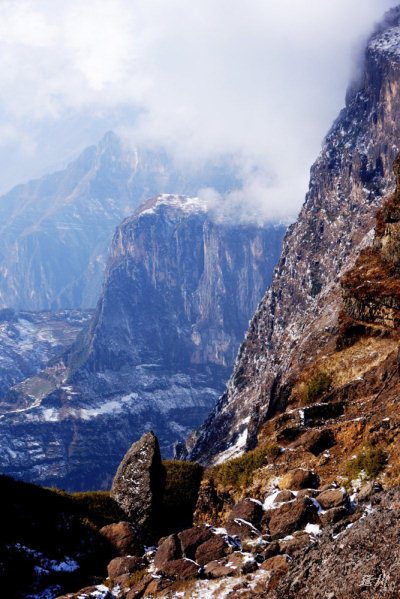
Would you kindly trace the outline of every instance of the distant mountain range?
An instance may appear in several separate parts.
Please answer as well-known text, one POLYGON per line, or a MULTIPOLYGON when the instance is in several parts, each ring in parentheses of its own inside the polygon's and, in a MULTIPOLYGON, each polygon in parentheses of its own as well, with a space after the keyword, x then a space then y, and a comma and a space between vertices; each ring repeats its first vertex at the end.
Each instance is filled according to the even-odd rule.
POLYGON ((9 307, 26 310, 56 310, 68 308, 94 308, 98 300, 107 257, 107 252, 116 226, 140 204, 148 198, 163 192, 196 194, 200 188, 210 186, 222 192, 238 185, 232 167, 226 162, 222 164, 207 164, 199 169, 179 170, 165 153, 126 146, 117 135, 109 131, 98 145, 89 147, 64 170, 16 187, 0 199, 0 308, 9 307))

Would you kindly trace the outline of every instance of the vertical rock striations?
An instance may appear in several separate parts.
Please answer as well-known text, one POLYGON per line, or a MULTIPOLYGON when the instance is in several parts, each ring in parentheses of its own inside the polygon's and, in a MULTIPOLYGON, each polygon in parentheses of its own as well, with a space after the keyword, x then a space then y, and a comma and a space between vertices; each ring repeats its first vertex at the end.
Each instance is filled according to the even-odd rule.
POLYGON ((277 260, 285 227, 276 225, 263 226, 234 224, 216 219, 201 200, 184 196, 161 195, 148 202, 118 227, 112 245, 103 290, 91 325, 63 358, 17 388, 15 399, 25 410, 6 414, 0 420, 0 458, 4 472, 30 480, 71 489, 108 488, 120 460, 131 442, 149 430, 155 430, 164 456, 170 456, 174 441, 183 442, 191 430, 200 425, 222 392, 250 318, 269 283, 277 260))
POLYGON ((276 409, 285 405, 292 377, 313 360, 330 340, 341 306, 340 275, 354 263, 360 248, 371 243, 375 212, 384 193, 393 187, 392 164, 398 152, 400 135, 400 8, 391 10, 367 43, 363 75, 357 85, 353 85, 348 93, 346 105, 326 138, 321 154, 312 168, 309 191, 297 222, 289 229, 271 288, 257 309, 239 353, 227 390, 206 422, 189 443, 191 457, 206 462, 225 459, 255 445, 258 428, 276 409))

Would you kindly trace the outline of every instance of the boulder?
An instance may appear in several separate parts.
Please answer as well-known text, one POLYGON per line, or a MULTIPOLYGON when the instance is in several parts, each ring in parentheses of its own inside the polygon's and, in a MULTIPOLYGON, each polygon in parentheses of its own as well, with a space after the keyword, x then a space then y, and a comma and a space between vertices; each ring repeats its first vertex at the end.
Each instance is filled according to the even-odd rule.
POLYGON ((314 455, 317 456, 327 449, 331 447, 335 444, 335 438, 332 429, 313 429, 307 431, 290 446, 293 448, 302 447, 314 455))
POLYGON ((278 555, 268 559, 260 565, 260 569, 267 570, 271 572, 279 572, 283 574, 287 572, 289 568, 289 557, 286 555, 278 555))
POLYGON ((261 536, 260 531, 247 521, 236 518, 236 519, 228 521, 225 526, 227 533, 231 536, 237 536, 240 540, 255 539, 261 536))
POLYGON ((119 577, 126 574, 130 574, 145 567, 146 565, 144 560, 138 557, 130 556, 124 557, 116 557, 109 563, 107 567, 108 576, 112 581, 119 577))
POLYGON ((290 556, 293 556, 300 552, 310 545, 311 542, 308 533, 296 535, 293 539, 283 540, 279 542, 279 553, 286 554, 290 556))
POLYGON ((326 510, 346 504, 348 501, 348 497, 347 493, 343 490, 339 489, 329 489, 317 495, 316 499, 321 506, 323 510, 326 510))
POLYGON ((235 505, 231 511, 229 515, 228 520, 240 519, 250 523, 257 528, 260 524, 263 514, 262 503, 246 498, 235 505))
POLYGON ((229 546, 225 541, 224 538, 218 535, 213 535, 212 537, 200 545, 197 549, 195 553, 195 561, 202 566, 212 561, 218 560, 226 556, 231 550, 229 546))
POLYGON ((236 552, 229 557, 227 565, 235 569, 236 573, 241 574, 248 574, 253 572, 258 569, 258 565, 256 561, 252 555, 241 553, 243 552, 236 552))
POLYGON ((290 501, 295 499, 295 495, 289 490, 284 490, 279 492, 275 499, 275 503, 282 503, 290 501))
POLYGON ((135 528, 128 522, 123 521, 118 523, 108 525, 101 528, 99 532, 108 542, 116 556, 121 556, 131 555, 134 556, 142 556, 144 549, 143 545, 135 528))
POLYGON ((173 561, 178 559, 182 557, 181 546, 179 540, 175 534, 173 534, 166 538, 160 545, 155 555, 154 560, 154 565, 157 571, 163 568, 168 561, 173 561))
POLYGON ((293 490, 297 490, 311 488, 317 488, 319 483, 319 479, 314 471, 301 468, 289 472, 284 476, 283 476, 279 483, 279 488, 283 490, 288 489, 293 490))
POLYGON ((203 527, 198 526, 187 529, 179 533, 178 536, 180 543, 182 552, 184 557, 191 559, 195 559, 195 554, 198 547, 210 539, 214 536, 209 528, 203 527))
POLYGON ((175 560, 166 563, 161 572, 166 576, 180 581, 193 579, 198 577, 199 573, 199 565, 190 559, 183 558, 175 560))
POLYGON ((291 534, 297 530, 303 529, 309 523, 314 523, 318 521, 318 511, 316 507, 308 497, 296 498, 295 502, 286 503, 271 512, 269 523, 269 528, 270 534, 273 540, 281 538, 291 534))
POLYGON ((151 538, 156 522, 156 514, 161 504, 164 479, 164 471, 162 466, 159 445, 154 433, 150 432, 144 434, 139 441, 133 444, 124 457, 117 471, 112 484, 111 495, 126 515, 128 520, 139 529, 145 540, 151 538))
POLYGON ((210 561, 204 568, 204 575, 208 578, 213 579, 236 575, 237 571, 232 565, 228 565, 228 560, 226 557, 225 559, 210 561))
POLYGON ((323 513, 319 513, 319 518, 322 526, 326 526, 330 524, 334 524, 346 517, 349 513, 348 509, 344 506, 338 506, 340 507, 335 507, 328 510, 323 513))

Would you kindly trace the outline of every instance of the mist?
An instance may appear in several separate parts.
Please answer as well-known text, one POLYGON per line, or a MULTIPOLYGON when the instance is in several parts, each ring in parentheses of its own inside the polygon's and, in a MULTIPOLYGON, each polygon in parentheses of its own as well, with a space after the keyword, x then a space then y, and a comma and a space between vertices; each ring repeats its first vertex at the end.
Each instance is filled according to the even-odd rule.
POLYGON ((184 0, 98 0, 59 2, 52 0, 3 1, 0 6, 0 154, 3 166, 0 177, 0 190, 4 192, 13 185, 63 166, 88 144, 96 143, 108 129, 113 129, 132 144, 165 148, 183 168, 228 155, 233 159, 244 187, 223 200, 211 190, 202 190, 202 194, 210 203, 220 203, 246 220, 292 220, 304 200, 311 165, 319 153, 322 140, 343 105, 347 86, 356 73, 362 58, 362 48, 374 25, 395 2, 380 0, 254 0, 250 2, 225 0, 190 3, 184 0))

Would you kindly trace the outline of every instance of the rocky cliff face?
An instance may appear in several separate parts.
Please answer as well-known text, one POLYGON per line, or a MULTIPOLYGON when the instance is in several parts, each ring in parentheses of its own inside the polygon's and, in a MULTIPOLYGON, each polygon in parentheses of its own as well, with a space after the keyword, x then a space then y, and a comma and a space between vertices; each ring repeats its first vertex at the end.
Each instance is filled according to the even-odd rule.
POLYGON ((211 186, 224 191, 235 185, 235 179, 228 165, 206 165, 202 168, 182 173, 165 153, 136 148, 130 149, 111 131, 97 145, 88 148, 64 170, 15 188, 0 199, 0 306, 28 310, 76 308, 94 308, 98 300, 110 243, 116 226, 142 202, 153 195, 170 190, 179 193, 197 193, 201 187, 211 186))
POLYGON ((13 386, 36 374, 50 362, 66 350, 75 340, 78 334, 93 315, 91 311, 68 310, 54 313, 46 312, 35 313, 31 312, 18 312, 8 309, 2 309, 0 313, 0 405, 1 412, 18 408, 12 394, 8 403, 3 400, 9 393, 13 386))
POLYGON ((400 126, 400 8, 391 10, 369 41, 366 50, 363 76, 357 85, 353 85, 348 94, 346 105, 326 138, 321 154, 312 168, 309 192, 299 218, 286 235, 282 254, 270 289, 258 308, 239 352, 235 367, 226 392, 219 401, 215 410, 190 444, 192 458, 207 462, 224 459, 254 446, 260 426, 278 409, 286 405, 294 379, 331 344, 341 306, 340 276, 354 262, 360 249, 372 242, 371 229, 383 193, 393 187, 392 165, 399 148, 400 126))
POLYGON ((160 196, 146 204, 118 227, 113 241, 103 292, 90 327, 61 361, 55 362, 39 374, 14 388, 14 400, 27 406, 23 412, 5 414, 0 421, 2 436, 0 451, 4 472, 30 480, 72 488, 89 488, 108 487, 117 466, 130 444, 148 430, 154 430, 158 437, 163 455, 170 455, 173 441, 183 441, 190 431, 201 423, 222 391, 249 319, 270 281, 284 232, 284 226, 259 227, 216 222, 202 201, 181 196, 160 196))

